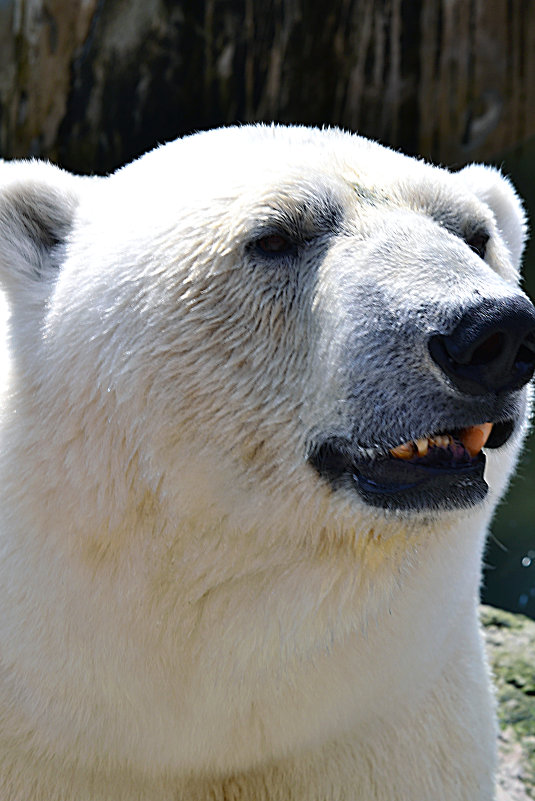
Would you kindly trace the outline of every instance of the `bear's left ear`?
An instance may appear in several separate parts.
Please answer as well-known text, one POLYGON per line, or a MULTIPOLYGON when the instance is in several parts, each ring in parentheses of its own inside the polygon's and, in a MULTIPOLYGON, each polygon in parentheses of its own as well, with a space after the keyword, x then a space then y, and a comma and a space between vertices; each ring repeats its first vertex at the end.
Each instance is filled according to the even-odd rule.
POLYGON ((481 199, 493 212, 501 235, 509 251, 512 262, 515 268, 519 268, 527 236, 527 220, 523 205, 511 182, 494 167, 478 164, 472 164, 461 170, 458 175, 477 197, 481 199))
POLYGON ((48 294, 61 259, 60 249, 72 227, 78 202, 80 184, 87 179, 74 176, 50 164, 36 161, 0 162, 0 282, 12 307, 19 301, 25 304, 48 294))

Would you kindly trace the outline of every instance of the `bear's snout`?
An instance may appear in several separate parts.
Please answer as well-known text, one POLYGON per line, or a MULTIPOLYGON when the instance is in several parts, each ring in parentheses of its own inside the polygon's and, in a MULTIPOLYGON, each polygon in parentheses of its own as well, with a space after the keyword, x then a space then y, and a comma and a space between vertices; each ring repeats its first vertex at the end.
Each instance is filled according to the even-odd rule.
POLYGON ((434 361, 461 392, 473 396, 510 391, 519 389, 531 379, 535 370, 535 308, 523 295, 501 299, 486 299, 466 310, 453 331, 449 335, 436 334, 431 337, 429 343, 429 352, 434 361))

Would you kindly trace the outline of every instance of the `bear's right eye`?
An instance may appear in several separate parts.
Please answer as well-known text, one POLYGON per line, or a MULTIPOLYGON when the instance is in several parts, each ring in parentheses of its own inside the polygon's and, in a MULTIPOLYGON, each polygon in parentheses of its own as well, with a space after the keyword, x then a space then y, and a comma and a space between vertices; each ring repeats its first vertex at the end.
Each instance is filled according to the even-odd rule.
POLYGON ((297 244, 284 234, 278 233, 273 233, 263 236, 255 241, 255 248, 260 254, 268 257, 285 256, 294 256, 297 251, 297 244))

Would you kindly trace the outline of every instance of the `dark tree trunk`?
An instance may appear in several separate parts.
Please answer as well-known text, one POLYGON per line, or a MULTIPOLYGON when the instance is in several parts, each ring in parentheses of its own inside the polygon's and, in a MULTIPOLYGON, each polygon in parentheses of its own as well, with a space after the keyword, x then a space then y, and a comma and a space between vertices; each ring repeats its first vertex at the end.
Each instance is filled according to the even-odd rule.
POLYGON ((535 134, 535 4, 527 0, 336 0, 329 4, 319 0, 41 0, 4 0, 0 7, 0 153, 5 157, 33 155, 51 158, 77 171, 108 171, 159 142, 193 130, 240 121, 258 120, 340 125, 439 161, 452 163, 489 157, 535 134))

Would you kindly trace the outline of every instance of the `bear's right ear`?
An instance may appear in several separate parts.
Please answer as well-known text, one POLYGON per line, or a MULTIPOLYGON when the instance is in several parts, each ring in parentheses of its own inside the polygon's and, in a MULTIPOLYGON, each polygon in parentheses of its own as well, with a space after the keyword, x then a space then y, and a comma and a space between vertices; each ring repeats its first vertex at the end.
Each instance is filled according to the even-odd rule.
POLYGON ((519 268, 527 237, 527 220, 523 205, 521 200, 509 179, 494 167, 480 164, 470 164, 461 170, 457 174, 478 198, 488 205, 495 217, 497 225, 507 247, 514 267, 519 268))
POLYGON ((70 174, 48 163, 35 161, 21 161, 5 162, 0 160, 0 284, 6 293, 11 306, 19 299, 25 304, 47 295, 62 258, 61 247, 70 232, 78 203, 78 191, 81 182, 87 180, 70 174))

